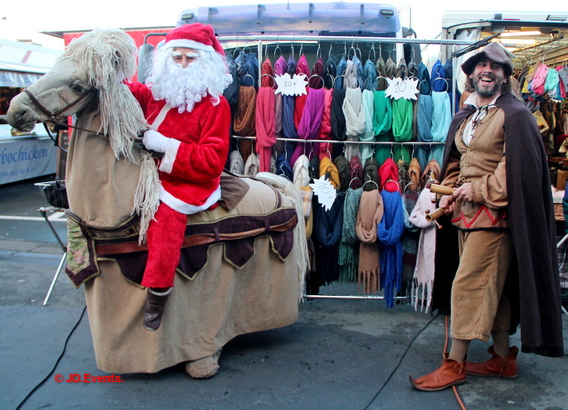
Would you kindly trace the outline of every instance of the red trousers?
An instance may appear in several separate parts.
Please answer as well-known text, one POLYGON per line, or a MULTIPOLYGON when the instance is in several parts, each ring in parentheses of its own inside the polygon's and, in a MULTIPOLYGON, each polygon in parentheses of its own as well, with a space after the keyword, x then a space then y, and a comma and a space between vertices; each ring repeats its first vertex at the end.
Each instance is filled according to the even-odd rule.
POLYGON ((175 271, 178 265, 187 221, 187 215, 178 212, 161 202, 153 220, 150 222, 147 233, 148 253, 148 258, 142 282, 142 286, 154 288, 168 288, 174 286, 175 271))

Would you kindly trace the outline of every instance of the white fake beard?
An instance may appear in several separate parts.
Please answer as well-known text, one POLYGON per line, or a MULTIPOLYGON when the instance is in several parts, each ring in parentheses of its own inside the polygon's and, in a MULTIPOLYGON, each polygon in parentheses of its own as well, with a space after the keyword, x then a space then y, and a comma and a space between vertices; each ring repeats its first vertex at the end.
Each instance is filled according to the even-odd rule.
POLYGON ((205 68, 199 60, 193 62, 184 68, 170 59, 163 66, 157 69, 153 76, 151 89, 155 99, 160 100, 165 100, 170 106, 178 108, 178 113, 188 112, 192 111, 196 103, 200 102, 208 93, 208 78, 202 73, 205 68))

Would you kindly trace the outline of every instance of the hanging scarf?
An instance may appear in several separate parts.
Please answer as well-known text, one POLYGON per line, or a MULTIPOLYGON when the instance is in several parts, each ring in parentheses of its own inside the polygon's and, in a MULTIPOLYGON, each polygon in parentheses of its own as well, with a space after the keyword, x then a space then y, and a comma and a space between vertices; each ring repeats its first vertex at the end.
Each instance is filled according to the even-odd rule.
POLYGON ((343 89, 344 87, 343 75, 347 65, 347 61, 344 56, 342 56, 336 68, 336 75, 334 84, 332 88, 337 89, 343 89))
POLYGON ((377 69, 375 64, 368 58, 363 67, 363 88, 370 91, 375 91, 377 88, 377 69))
POLYGON ((345 89, 334 88, 333 90, 331 112, 330 119, 333 136, 334 140, 344 141, 346 137, 345 132, 345 117, 342 108, 346 93, 345 89))
POLYGON ((358 282, 359 286, 363 285, 363 290, 365 294, 375 293, 380 290, 380 273, 379 244, 377 241, 377 228, 383 216, 383 201, 379 190, 375 189, 371 191, 363 191, 361 195, 357 216, 356 229, 357 236, 360 241, 359 252, 358 275, 358 282))
POLYGON ((411 297, 415 310, 418 310, 418 303, 420 299, 420 311, 424 311, 428 312, 431 305, 435 268, 436 228, 435 222, 427 222, 426 217, 427 213, 433 212, 436 208, 436 204, 431 201, 431 193, 429 188, 424 188, 420 194, 417 202, 409 217, 409 222, 421 229, 414 272, 414 278, 411 293, 411 297))
POLYGON ((342 230, 343 219, 344 193, 338 193, 331 208, 327 211, 318 203, 315 204, 314 232, 320 247, 318 254, 318 263, 324 283, 328 284, 337 278, 338 270, 338 248, 342 230))
POLYGON ((399 184, 399 175, 398 168, 396 164, 392 158, 387 158, 379 170, 380 179, 382 183, 381 189, 390 192, 395 192, 400 191, 399 184))
MULTIPOLYGON (((400 142, 410 141, 412 138, 413 130, 414 111, 412 101, 401 98, 392 102, 393 106, 393 125, 392 129, 394 140, 400 142)), ((400 144, 394 144, 394 158, 397 160, 401 159, 406 162, 410 162, 410 154, 408 148, 408 146, 400 144)))
MULTIPOLYGON (((432 126, 432 112, 433 108, 431 95, 421 94, 418 97, 417 126, 417 141, 424 142, 432 142, 432 134, 431 130, 432 126)), ((417 148, 417 157, 422 167, 426 166, 427 162, 428 162, 431 149, 431 145, 419 145, 417 148)))
POLYGON ((295 162, 293 168, 293 182, 296 187, 301 188, 308 186, 310 181, 309 170, 309 160, 307 156, 301 155, 295 162))
POLYGON ((408 170, 408 175, 409 181, 408 183, 412 185, 412 191, 418 191, 422 189, 421 182, 421 167, 419 162, 417 158, 412 158, 408 170))
POLYGON ((385 64, 385 70, 386 72, 385 77, 390 78, 394 78, 396 75, 396 65, 389 55, 389 57, 385 64))
POLYGON ((410 141, 412 137, 413 108, 411 101, 404 98, 392 100, 393 122, 392 128, 394 140, 398 142, 410 141))
POLYGON ((325 157, 320 160, 319 167, 319 177, 326 176, 326 177, 336 190, 340 190, 340 184, 341 184, 337 167, 333 163, 330 158, 325 157))
POLYGON ((256 151, 259 155, 260 169, 261 172, 270 172, 270 162, 272 150, 272 146, 276 143, 275 120, 275 98, 274 89, 270 86, 264 86, 259 88, 256 103, 255 121, 256 133, 256 151))
POLYGON ((369 158, 364 165, 364 178, 363 187, 364 191, 367 191, 375 189, 379 189, 381 185, 381 180, 379 174, 379 165, 373 158, 369 158))
MULTIPOLYGON (((290 138, 297 139, 297 132, 294 123, 295 97, 290 95, 284 95, 282 98, 282 124, 283 134, 285 138, 290 138)), ((295 59, 290 55, 286 68, 286 72, 292 76, 295 74, 296 64, 295 59)), ((292 142, 286 142, 286 153, 288 161, 295 148, 296 143, 292 142)))
POLYGON ((428 163, 424 169, 423 173, 422 174, 422 186, 426 186, 429 181, 432 180, 436 181, 439 179, 441 170, 439 163, 434 159, 433 159, 428 162, 428 163))
POLYGON ((345 69, 343 75, 344 77, 343 88, 361 88, 363 83, 362 78, 362 69, 360 61, 355 55, 352 59, 347 61, 345 69))
MULTIPOLYGON (((308 96, 307 94, 302 94, 295 97, 294 119, 294 123, 296 130, 299 126, 304 110, 304 109, 308 96)), ((309 66, 305 55, 302 55, 299 59, 296 66, 295 75, 304 75, 307 81, 310 75, 309 66)))
MULTIPOLYGON (((333 89, 324 89, 324 100, 322 118, 319 135, 319 140, 330 140, 332 135, 331 120, 331 112, 333 93, 333 89)), ((331 144, 329 143, 318 143, 320 144, 314 145, 314 149, 318 152, 320 157, 325 156, 325 155, 330 156, 330 152, 332 151, 331 144)))
POLYGON ((447 90, 447 85, 445 79, 446 78, 445 73, 444 67, 439 58, 434 64, 432 68, 431 75, 431 87, 433 91, 441 92, 447 90))
POLYGON ((361 88, 347 88, 342 107, 343 113, 345 117, 345 132, 347 136, 358 136, 365 132, 365 113, 363 109, 361 88))
MULTIPOLYGON (((360 141, 374 141, 374 129, 373 125, 374 105, 374 92, 369 90, 365 89, 362 94, 362 100, 363 110, 365 117, 365 129, 364 133, 359 135, 360 141)), ((371 144, 360 144, 359 147, 360 156, 362 161, 365 161, 373 155, 374 146, 371 144)))
POLYGON ((235 174, 239 175, 243 175, 244 173, 244 160, 242 156, 238 150, 232 150, 229 156, 229 171, 235 174))
POLYGON ((261 87, 274 87, 274 71, 270 59, 267 57, 263 62, 261 68, 261 87))
POLYGON ((256 99, 256 89, 252 86, 241 86, 239 90, 239 97, 233 122, 233 128, 236 135, 243 136, 255 136, 255 121, 256 99))
POLYGON ((256 154, 252 153, 248 156, 244 169, 244 175, 251 176, 256 176, 256 175, 259 171, 259 162, 258 157, 256 154))
POLYGON ((323 79, 325 75, 324 63, 321 57, 319 57, 313 67, 311 73, 308 83, 308 87, 318 89, 323 88, 324 84, 323 79))
POLYGON ((353 156, 350 161, 350 168, 351 172, 350 179, 349 188, 353 189, 357 189, 362 187, 363 182, 364 178, 363 167, 361 161, 358 156, 353 156))
POLYGON ((238 100, 239 90, 239 82, 237 72, 237 64, 229 53, 226 59, 229 73, 232 77, 232 81, 224 91, 223 95, 226 99, 231 109, 231 112, 233 112, 236 106, 238 100))
MULTIPOLYGON (((451 110, 451 106, 448 94, 445 92, 440 92, 432 91, 432 126, 431 130, 432 136, 432 140, 438 142, 444 142, 446 138, 452 118, 451 110)), ((435 159, 438 163, 442 162, 444 148, 443 144, 433 145, 431 151, 431 158, 435 159)))
MULTIPOLYGON (((318 138, 322 120, 324 107, 324 97, 325 93, 323 88, 317 89, 308 88, 308 98, 305 105, 301 120, 299 124, 297 133, 299 138, 312 140, 318 138)), ((302 142, 297 144, 294 154, 292 156, 291 161, 293 164, 295 160, 301 153, 305 153, 307 147, 309 150, 308 154, 312 154, 313 148, 312 143, 304 143, 302 142)))
POLYGON ((337 75, 337 66, 334 58, 331 54, 325 64, 324 84, 326 89, 330 90, 334 88, 334 82, 337 75))
MULTIPOLYGON (((347 141, 355 141, 359 140, 359 136, 365 132, 365 114, 362 102, 362 93, 360 88, 347 88, 345 97, 342 108, 345 117, 347 141)), ((345 149, 346 157, 350 160, 358 151, 358 144, 351 144, 347 143, 345 149)))
POLYGON ((276 170, 277 170, 276 174, 282 176, 286 178, 290 181, 293 181, 293 172, 284 152, 283 152, 278 155, 276 162, 276 170))
POLYGON ((350 171, 349 164, 346 159, 345 155, 343 154, 336 157, 333 162, 336 167, 338 171, 339 179, 340 183, 339 184, 339 191, 345 191, 349 187, 350 175, 350 171))
POLYGON ((389 192, 385 190, 381 191, 384 207, 384 214, 378 226, 378 239, 382 245, 380 255, 381 283, 384 293, 387 308, 394 306, 394 300, 395 292, 400 292, 402 283, 403 254, 401 237, 404 231, 404 220, 401 196, 399 192, 389 192))
POLYGON ((358 239, 354 227, 356 227, 358 210, 362 192, 362 188, 354 189, 348 188, 345 194, 341 240, 339 246, 338 264, 339 266, 339 281, 353 281, 357 280, 357 266, 356 251, 358 248, 358 239))
MULTIPOLYGON (((374 91, 374 103, 373 126, 376 142, 387 142, 391 139, 389 135, 392 127, 392 104, 391 99, 386 96, 386 91, 374 91)), ((375 159, 377 163, 382 164, 390 155, 390 149, 389 145, 379 144, 375 146, 375 159)))
POLYGON ((313 214, 312 209, 313 191, 310 186, 299 187, 300 196, 302 200, 302 207, 304 219, 306 230, 306 238, 310 238, 312 234, 313 230, 313 214))
POLYGON ((424 63, 420 62, 418 65, 418 78, 419 82, 418 86, 420 94, 427 95, 431 94, 430 75, 428 69, 424 63))

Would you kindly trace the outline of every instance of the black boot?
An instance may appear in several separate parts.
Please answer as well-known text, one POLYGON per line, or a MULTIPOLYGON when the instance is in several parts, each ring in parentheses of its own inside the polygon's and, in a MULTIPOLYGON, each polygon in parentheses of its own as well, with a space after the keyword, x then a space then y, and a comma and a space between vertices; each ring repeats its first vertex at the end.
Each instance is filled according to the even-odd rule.
POLYGON ((147 295, 147 299, 145 307, 145 312, 143 326, 150 331, 155 331, 160 327, 163 312, 164 312, 166 303, 173 288, 168 288, 161 292, 156 291, 159 289, 152 289, 148 288, 147 295))

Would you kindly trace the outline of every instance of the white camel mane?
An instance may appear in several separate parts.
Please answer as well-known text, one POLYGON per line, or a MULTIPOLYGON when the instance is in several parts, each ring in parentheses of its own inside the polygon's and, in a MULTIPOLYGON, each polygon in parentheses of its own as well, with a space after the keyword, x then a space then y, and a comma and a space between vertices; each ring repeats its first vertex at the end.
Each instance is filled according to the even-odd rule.
POLYGON ((76 61, 87 72, 90 84, 99 91, 99 109, 101 120, 101 127, 99 131, 109 136, 112 149, 117 158, 123 157, 133 162, 137 162, 132 153, 134 139, 140 131, 148 128, 144 115, 137 101, 123 82, 130 79, 136 71, 136 61, 137 49, 132 38, 122 30, 110 28, 98 28, 72 41, 60 58, 76 61))

